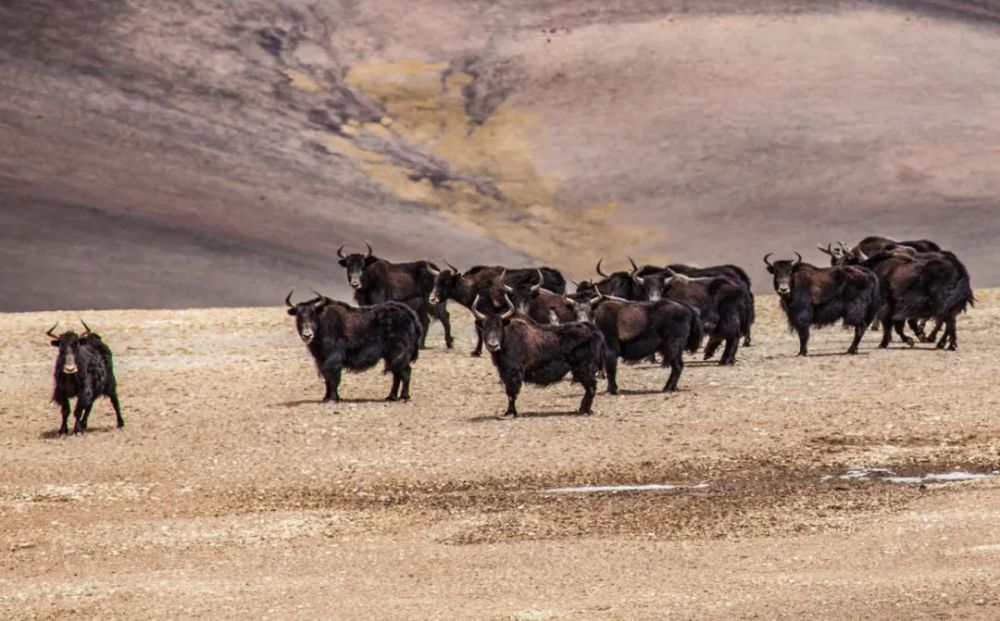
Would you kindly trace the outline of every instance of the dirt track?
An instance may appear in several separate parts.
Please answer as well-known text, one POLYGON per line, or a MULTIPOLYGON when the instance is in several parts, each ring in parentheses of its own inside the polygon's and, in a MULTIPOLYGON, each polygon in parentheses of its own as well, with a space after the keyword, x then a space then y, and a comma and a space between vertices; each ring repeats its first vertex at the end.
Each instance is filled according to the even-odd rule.
POLYGON ((41 334, 54 320, 73 321, 76 315, 47 313, 0 316, 0 451, 0 618, 322 618, 474 619, 845 618, 1000 617, 1000 480, 918 486, 838 478, 852 466, 885 467, 903 474, 1000 469, 996 356, 1000 335, 999 293, 980 291, 978 309, 960 320, 960 353, 873 349, 874 335, 857 358, 841 356, 850 336, 836 327, 818 333, 809 360, 795 359, 796 342, 777 318, 775 298, 763 296, 755 347, 742 351, 736 369, 689 363, 676 396, 662 396, 663 371, 649 365, 622 369, 623 397, 598 396, 593 418, 572 416, 580 390, 564 382, 548 390, 525 389, 518 421, 495 420, 506 402, 488 359, 470 359, 471 331, 466 312, 455 308, 459 349, 446 351, 437 325, 414 373, 414 402, 386 405, 387 379, 376 372, 345 377, 341 405, 317 405, 322 388, 287 316, 279 309, 89 312, 84 317, 115 348, 127 428, 116 432, 107 402, 96 407, 91 432, 81 438, 53 438, 59 415, 48 401, 53 351, 41 334), (700 489, 568 496, 542 492, 554 486, 619 483, 708 484, 700 489))

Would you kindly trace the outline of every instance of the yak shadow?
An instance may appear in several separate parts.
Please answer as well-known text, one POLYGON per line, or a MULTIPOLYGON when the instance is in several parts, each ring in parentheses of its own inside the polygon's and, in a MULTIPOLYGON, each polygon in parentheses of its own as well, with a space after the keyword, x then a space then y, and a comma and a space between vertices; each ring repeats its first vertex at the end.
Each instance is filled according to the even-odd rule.
POLYGON ((579 414, 577 410, 572 410, 568 411, 543 411, 519 412, 517 418, 506 417, 499 414, 478 416, 467 419, 468 422, 477 423, 492 421, 512 421, 521 418, 538 418, 561 417, 574 417, 587 418, 587 416, 579 414))
POLYGON ((282 402, 274 405, 288 408, 292 408, 307 405, 327 405, 334 406, 342 404, 362 404, 385 403, 407 403, 403 401, 390 402, 383 398, 342 398, 336 402, 324 402, 320 399, 305 399, 282 402))
MULTIPOLYGON (((627 389, 619 388, 619 392, 617 396, 642 395, 656 395, 661 394, 666 395, 671 393, 666 392, 661 389, 627 389)), ((617 395, 607 395, 612 397, 617 395)), ((604 394, 608 394, 605 390, 604 394)))
MULTIPOLYGON (((107 433, 119 430, 114 424, 110 426, 94 427, 93 425, 81 434, 84 436, 97 433, 107 433)), ((62 437, 58 429, 53 429, 39 434, 39 439, 56 439, 62 437)), ((64 435, 68 438, 75 437, 75 435, 71 429, 69 433, 64 435)))

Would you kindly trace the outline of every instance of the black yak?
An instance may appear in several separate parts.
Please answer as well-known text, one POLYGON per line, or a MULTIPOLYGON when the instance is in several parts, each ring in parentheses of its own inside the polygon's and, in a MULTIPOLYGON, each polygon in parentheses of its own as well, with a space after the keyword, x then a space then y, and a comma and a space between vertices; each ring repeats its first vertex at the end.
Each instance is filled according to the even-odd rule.
POLYGON ((577 412, 583 415, 591 414, 597 387, 597 377, 605 363, 605 343, 600 331, 592 324, 574 322, 560 325, 540 325, 530 320, 515 317, 515 310, 509 298, 505 299, 507 308, 499 314, 480 310, 477 297, 471 306, 471 310, 482 323, 483 340, 504 385, 509 404, 503 416, 517 417, 516 400, 524 382, 545 386, 554 384, 571 372, 573 381, 582 385, 585 392, 577 412))
POLYGON ((61 409, 62 418, 59 434, 67 434, 71 398, 77 399, 74 411, 74 433, 81 434, 86 430, 94 402, 100 396, 108 397, 115 411, 117 428, 121 428, 125 425, 117 393, 117 384, 114 372, 112 352, 99 336, 83 323, 85 330, 81 336, 70 330, 57 336, 53 333, 56 324, 45 333, 52 338, 51 345, 59 349, 54 370, 54 390, 52 399, 61 409))
POLYGON ((558 294, 543 288, 544 278, 540 270, 538 270, 537 279, 533 285, 522 281, 516 286, 509 285, 506 280, 506 270, 501 274, 499 281, 502 287, 509 296, 518 315, 529 317, 538 323, 557 324, 574 321, 574 315, 565 304, 563 294, 558 294))
POLYGON ((420 321, 413 309, 403 303, 387 302, 356 308, 318 294, 316 298, 292 305, 290 292, 285 300, 290 315, 295 317, 297 332, 313 357, 325 384, 324 402, 340 400, 339 387, 343 370, 360 371, 374 367, 380 360, 384 361, 384 372, 393 374, 392 386, 386 401, 410 400, 411 364, 417 360, 421 333, 420 321))
POLYGON ((664 366, 671 366, 671 373, 662 391, 675 392, 684 366, 683 353, 685 349, 693 353, 699 346, 703 336, 699 310, 684 303, 669 298, 653 302, 639 302, 607 297, 598 292, 592 295, 589 291, 566 297, 565 301, 574 310, 577 321, 593 322, 601 331, 607 347, 605 366, 609 394, 618 394, 617 367, 619 357, 628 362, 643 360, 657 353, 662 354, 664 366))
POLYGON ((444 328, 446 348, 453 348, 453 338, 451 333, 450 318, 445 301, 431 302, 429 298, 434 286, 435 275, 438 271, 438 267, 428 261, 393 263, 374 256, 370 245, 366 242, 367 254, 354 253, 345 255, 342 246, 338 249, 339 264, 346 269, 349 285, 355 290, 354 297, 358 305, 365 306, 390 301, 396 301, 409 305, 417 314, 422 328, 421 347, 424 347, 431 317, 438 319, 444 328))
POLYGON ((856 354, 861 340, 868 326, 875 318, 881 304, 879 279, 871 270, 858 266, 843 266, 820 268, 803 262, 800 254, 796 253, 797 260, 782 260, 771 262, 769 253, 763 257, 767 269, 773 276, 773 284, 791 328, 798 332, 800 343, 799 356, 808 355, 808 341, 811 326, 822 327, 843 319, 844 326, 854 327, 855 333, 847 354, 856 354))

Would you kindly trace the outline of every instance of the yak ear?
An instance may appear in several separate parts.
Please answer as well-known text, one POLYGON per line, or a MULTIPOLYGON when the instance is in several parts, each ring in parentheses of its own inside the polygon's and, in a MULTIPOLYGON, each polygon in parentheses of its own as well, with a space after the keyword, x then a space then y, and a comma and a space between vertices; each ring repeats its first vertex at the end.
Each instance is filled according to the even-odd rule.
POLYGON ((347 262, 346 259, 340 259, 339 258, 338 263, 341 267, 345 267, 347 266, 347 262))
POLYGON ((59 340, 55 340, 55 339, 51 341, 51 345, 54 347, 59 347, 59 340))
POLYGON ((768 265, 766 268, 769 273, 774 274, 774 270, 772 266, 768 265))
POLYGON ((287 314, 291 316, 295 316, 296 314, 296 308, 292 307, 287 309, 287 314))

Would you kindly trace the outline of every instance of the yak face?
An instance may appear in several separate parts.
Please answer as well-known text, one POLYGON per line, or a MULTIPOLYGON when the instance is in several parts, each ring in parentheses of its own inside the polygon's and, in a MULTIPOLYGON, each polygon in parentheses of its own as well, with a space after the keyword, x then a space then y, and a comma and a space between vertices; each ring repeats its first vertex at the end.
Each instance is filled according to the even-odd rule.
POLYGON ((286 303, 289 307, 287 313, 296 318, 296 329, 302 341, 307 345, 312 344, 318 333, 318 320, 321 312, 326 305, 328 301, 325 297, 319 297, 293 305, 291 304, 290 299, 292 294, 290 292, 286 299, 286 303))
POLYGON ((578 286, 578 292, 570 296, 564 296, 564 300, 566 304, 574 313, 574 320, 578 322, 593 322, 594 310, 599 303, 603 299, 603 295, 596 289, 590 290, 584 289, 582 292, 578 286))
POLYGON ((780 297, 785 298, 791 293, 792 279, 795 270, 801 262, 801 256, 796 252, 798 260, 781 260, 772 262, 768 260, 772 253, 765 255, 764 259, 768 272, 773 275, 773 283, 774 289, 780 297))
POLYGON ((438 304, 457 295, 459 280, 463 277, 453 270, 449 269, 445 269, 440 271, 435 275, 434 286, 429 298, 430 304, 438 304))
POLYGON ((363 273, 366 268, 377 260, 373 255, 372 247, 366 241, 367 250, 367 254, 354 253, 346 255, 343 252, 343 245, 338 249, 337 254, 339 258, 338 264, 347 269, 348 283, 354 289, 360 289, 363 285, 363 273))
POLYGON ((492 353, 501 351, 503 342, 503 328, 515 314, 514 306, 508 295, 504 297, 508 307, 506 311, 500 314, 492 312, 488 313, 482 312, 479 307, 480 296, 477 295, 473 302, 471 309, 474 315, 481 323, 481 333, 484 345, 492 353))
POLYGON ((51 341, 51 345, 58 348, 59 352, 56 365, 59 372, 68 375, 73 375, 77 374, 79 370, 78 365, 80 345, 83 337, 78 336, 75 332, 69 331, 63 333, 51 341))
MULTIPOLYGON (((544 278, 541 270, 537 270, 537 281, 533 284, 523 283, 516 286, 511 286, 505 281, 506 269, 499 276, 499 281, 504 290, 509 297, 508 301, 513 307, 516 314, 524 316, 529 316, 529 309, 533 300, 538 297, 539 293, 544 282, 544 278)), ((554 313, 550 312, 550 318, 554 313)), ((555 323, 559 323, 557 317, 555 323)))

